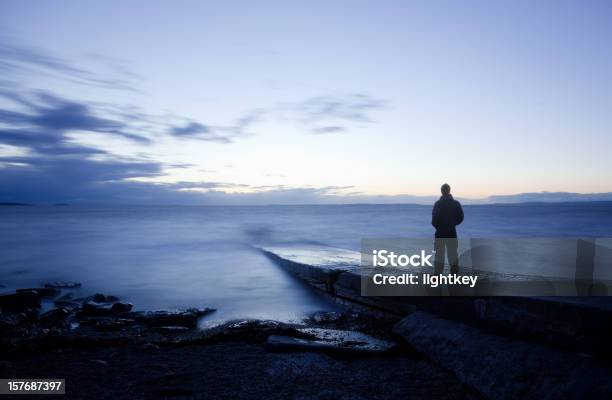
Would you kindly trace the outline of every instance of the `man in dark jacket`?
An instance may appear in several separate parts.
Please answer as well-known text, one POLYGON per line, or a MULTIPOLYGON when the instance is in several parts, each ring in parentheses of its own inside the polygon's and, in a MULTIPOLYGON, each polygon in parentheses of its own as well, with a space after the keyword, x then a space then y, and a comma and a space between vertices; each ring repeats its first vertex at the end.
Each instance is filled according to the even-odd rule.
POLYGON ((441 188, 442 197, 434 204, 432 215, 432 225, 436 228, 435 237, 435 260, 434 262, 436 274, 441 274, 444 268, 445 254, 447 254, 451 273, 458 273, 458 257, 457 250, 458 246, 456 226, 462 223, 464 216, 462 208, 460 203, 454 199, 450 193, 450 186, 444 183, 441 188))

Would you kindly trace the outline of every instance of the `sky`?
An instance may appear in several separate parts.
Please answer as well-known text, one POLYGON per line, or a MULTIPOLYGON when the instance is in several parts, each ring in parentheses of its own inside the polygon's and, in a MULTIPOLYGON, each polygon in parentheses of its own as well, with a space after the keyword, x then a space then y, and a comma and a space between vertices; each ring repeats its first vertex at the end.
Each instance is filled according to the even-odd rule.
POLYGON ((534 192, 612 193, 612 40, 612 4, 608 1, 308 1, 18 1, 0 1, 0 201, 186 204, 273 204, 390 202, 426 202, 438 196, 440 184, 448 181, 457 197, 473 199, 534 192))

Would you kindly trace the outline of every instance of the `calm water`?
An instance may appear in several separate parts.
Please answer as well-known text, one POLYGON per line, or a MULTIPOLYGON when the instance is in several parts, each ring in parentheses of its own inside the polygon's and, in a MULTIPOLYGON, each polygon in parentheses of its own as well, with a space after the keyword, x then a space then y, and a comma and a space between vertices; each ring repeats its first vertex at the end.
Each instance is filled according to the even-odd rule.
MULTIPOLYGON (((219 309, 210 322, 231 318, 250 317, 293 320, 313 311, 334 308, 331 304, 294 280, 251 246, 284 241, 303 243, 315 242, 357 251, 362 237, 390 237, 431 236, 430 207, 410 205, 356 205, 350 206, 189 207, 172 206, 164 207, 0 207, 0 283, 5 291, 56 280, 78 281, 83 283, 82 292, 114 294, 134 303, 137 309, 212 307, 219 309)), ((466 221, 458 232, 464 237, 545 237, 549 236, 598 237, 612 236, 612 203, 587 203, 583 204, 465 206, 466 221)))

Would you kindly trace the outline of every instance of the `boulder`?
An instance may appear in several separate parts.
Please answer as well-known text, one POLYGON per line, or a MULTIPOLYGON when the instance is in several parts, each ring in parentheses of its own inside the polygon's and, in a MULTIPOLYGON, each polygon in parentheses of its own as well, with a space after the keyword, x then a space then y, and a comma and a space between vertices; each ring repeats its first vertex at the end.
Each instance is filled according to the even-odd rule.
POLYGON ((51 299, 56 297, 60 294, 60 290, 55 288, 48 288, 45 287, 41 288, 37 288, 19 289, 16 291, 17 293, 28 292, 35 292, 39 294, 41 298, 46 299, 51 299))
POLYGON ((183 333, 190 330, 191 329, 185 326, 156 326, 158 327, 153 327, 153 330, 159 333, 168 334, 178 334, 183 333))
POLYGON ((265 344, 266 349, 273 352, 314 351, 350 354, 378 354, 387 352, 396 346, 390 341, 375 338, 360 332, 352 331, 330 329, 312 328, 302 328, 297 330, 313 337, 313 339, 305 339, 294 337, 279 335, 271 335, 268 339, 265 344))
POLYGON ((82 318, 91 317, 95 317, 108 316, 112 315, 111 307, 107 305, 102 305, 95 303, 91 302, 87 302, 82 305, 80 312, 78 312, 77 317, 82 318))
POLYGON ((56 307, 60 307, 70 309, 75 309, 80 307, 82 305, 78 302, 69 300, 62 300, 60 299, 53 302, 56 307))
POLYGON ((180 326, 190 328, 196 327, 199 318, 214 311, 213 309, 197 309, 194 308, 183 311, 153 311, 132 313, 132 317, 136 319, 139 322, 151 327, 180 326))
POLYGON ((118 314, 130 312, 132 310, 133 306, 132 304, 123 302, 115 302, 111 307, 111 312, 114 314, 118 314))
POLYGON ((99 293, 97 293, 90 297, 91 301, 99 303, 110 303, 115 302, 119 300, 119 298, 115 296, 107 296, 103 294, 99 293))
POLYGON ((213 342, 218 342, 237 341, 253 343, 263 343, 271 335, 282 335, 307 339, 313 337, 298 331, 294 325, 271 320, 239 320, 237 321, 231 321, 208 329, 204 331, 204 337, 213 342))
POLYGON ((77 315, 79 318, 108 316, 128 313, 132 308, 132 304, 128 303, 115 303, 111 305, 107 304, 100 304, 96 302, 87 302, 82 305, 81 309, 77 315))
POLYGON ((81 287, 81 283, 76 282, 56 281, 54 282, 48 283, 43 286, 46 288, 67 289, 75 289, 81 287))
POLYGON ((58 322, 65 321, 69 317, 71 313, 68 309, 60 307, 60 308, 53 309, 44 313, 39 316, 39 322, 45 323, 54 324, 58 322))
POLYGON ((30 318, 24 313, 20 313, 18 314, 0 314, 0 332, 8 331, 26 321, 30 318))
POLYGON ((41 306, 41 295, 35 291, 20 291, 14 294, 4 295, 0 296, 0 313, 18 313, 23 312, 29 309, 39 309, 41 306))

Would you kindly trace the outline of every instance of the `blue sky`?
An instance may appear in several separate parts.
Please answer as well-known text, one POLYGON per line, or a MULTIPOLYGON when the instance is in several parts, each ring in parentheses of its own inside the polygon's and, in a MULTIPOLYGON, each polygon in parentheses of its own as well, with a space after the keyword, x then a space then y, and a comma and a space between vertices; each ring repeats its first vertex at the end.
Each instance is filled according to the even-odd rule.
POLYGON ((612 191, 612 89, 612 5, 606 1, 502 1, 497 2, 411 1, 239 2, 185 1, 4 1, 0 3, 0 201, 226 204, 429 201, 443 182, 449 182, 458 196, 468 198, 541 191, 591 193, 612 191))

